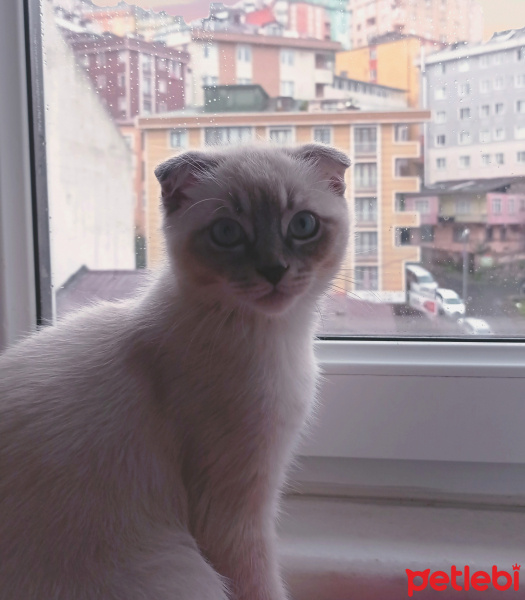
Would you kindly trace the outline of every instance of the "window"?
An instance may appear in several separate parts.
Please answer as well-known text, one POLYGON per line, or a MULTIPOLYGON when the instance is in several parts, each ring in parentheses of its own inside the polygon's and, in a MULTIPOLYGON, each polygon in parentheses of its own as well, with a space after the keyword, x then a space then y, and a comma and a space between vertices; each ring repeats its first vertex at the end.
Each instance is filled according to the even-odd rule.
POLYGON ((447 95, 447 91, 446 86, 441 86, 443 87, 437 87, 435 91, 434 96, 436 100, 442 100, 446 99, 447 95))
POLYGON ((439 124, 444 123, 447 121, 447 113, 444 111, 438 111, 436 114, 435 122, 439 124))
POLYGON ((208 127, 204 129, 205 135, 205 145, 221 145, 241 143, 249 141, 252 139, 252 127, 208 127))
POLYGON ((525 163, 525 151, 518 151, 517 156, 517 162, 524 163, 525 163))
POLYGON ((490 132, 489 130, 481 130, 479 134, 479 140, 481 143, 485 143, 490 142, 491 137, 490 132))
POLYGON ((501 141, 505 139, 505 129, 503 128, 498 128, 494 130, 494 140, 497 141, 501 141))
POLYGON ((504 157, 504 153, 496 153, 495 156, 495 161, 497 165, 504 165, 505 162, 504 157))
POLYGON ((354 150, 355 154, 375 154, 377 150, 377 127, 354 127, 353 131, 354 133, 354 150))
POLYGON ((490 105, 486 104, 488 105, 484 105, 480 106, 480 117, 484 118, 490 116, 490 105))
POLYGON ((518 139, 525 139, 525 125, 517 125, 515 128, 515 138, 518 139))
POLYGON ((460 119, 463 120, 470 119, 471 115, 471 111, 470 108, 461 108, 459 112, 460 119))
POLYGON ((160 80, 158 83, 158 91, 161 93, 166 93, 167 91, 167 82, 164 80, 160 80))
POLYGON ((516 212, 515 199, 513 198, 508 198, 508 213, 511 214, 515 214, 516 212))
POLYGON ((443 134, 441 134, 436 136, 436 146, 445 146, 446 142, 446 136, 443 134))
POLYGON ((520 73, 522 74, 517 74, 515 78, 515 87, 517 88, 521 88, 525 87, 525 73, 520 73))
POLYGON ((487 79, 483 80, 481 80, 480 85, 480 92, 482 93, 486 93, 490 92, 491 88, 491 81, 487 79))
POLYGON ((479 64, 480 68, 487 68, 489 65, 490 64, 489 57, 488 55, 482 55, 481 57, 480 55, 479 64))
POLYGON ((238 45, 237 48, 237 57, 238 61, 243 62, 251 62, 251 47, 247 45, 238 45))
POLYGON ((377 257, 377 232, 357 232, 355 235, 355 256, 356 262, 363 261, 361 260, 377 257))
POLYGON ((356 190, 363 189, 375 189, 377 185, 377 163, 357 163, 354 168, 355 186, 356 190))
POLYGON ((294 82, 292 81, 281 81, 280 86, 280 94, 281 96, 290 97, 294 97, 294 82))
POLYGON ((503 114, 504 112, 504 103, 496 103, 494 109, 495 114, 498 115, 503 114))
POLYGON ((119 74, 118 77, 118 85, 120 88, 124 88, 126 84, 126 78, 125 74, 119 74))
POLYGON ((250 78, 237 78, 237 84, 240 85, 251 85, 252 83, 252 79, 250 78))
POLYGON ((327 144, 331 144, 331 127, 314 127, 314 133, 313 137, 315 142, 327 144))
POLYGON ((470 65, 468 61, 467 60, 463 60, 458 62, 458 71, 461 72, 465 72, 470 70, 470 65))
POLYGON ((128 56, 128 52, 126 50, 122 50, 118 52, 118 62, 121 63, 125 63, 127 60, 128 56))
POLYGON ((365 224, 375 224, 377 221, 377 198, 373 197, 369 197, 365 198, 356 198, 354 211, 355 221, 356 225, 365 224))
POLYGON ((459 144, 464 145, 469 144, 471 143, 471 139, 470 132, 466 131, 461 131, 459 134, 459 144))
POLYGON ((501 208, 502 204, 500 198, 493 198, 492 201, 492 210, 493 214, 501 214, 501 208))
POLYGON ((490 166, 491 164, 491 155, 489 154, 482 154, 481 157, 481 161, 483 166, 490 166))
POLYGON ((295 61, 295 55, 294 50, 286 49, 281 49, 280 56, 281 60, 281 64, 284 65, 293 66, 295 61))
POLYGON ((520 48, 517 51, 517 60, 520 61, 525 60, 525 46, 520 48))
POLYGON ((411 228, 402 227, 404 228, 396 228, 395 233, 395 240, 396 246, 407 246, 412 245, 413 241, 413 234, 411 228))
POLYGON ((420 234, 421 242, 424 243, 430 243, 434 241, 434 226, 430 225, 421 225, 420 228, 420 234))
POLYGON ((395 141, 398 142, 404 142, 409 140, 409 129, 408 125, 404 124, 398 124, 396 125, 395 126, 395 141))
POLYGON ((447 163, 446 158, 441 157, 436 159, 436 167, 438 170, 442 170, 446 169, 446 167, 447 163))
POLYGON ((127 99, 124 97, 119 97, 118 100, 118 107, 119 111, 124 112, 127 110, 127 99))
POLYGON ((459 96, 465 96, 470 94, 471 90, 470 84, 468 82, 466 83, 460 83, 458 86, 458 92, 459 96))
POLYGON ((170 147, 178 149, 181 148, 186 148, 188 144, 187 141, 187 130, 183 129, 175 129, 170 131, 170 147))
POLYGON ((525 100, 518 100, 516 104, 516 109, 517 113, 521 114, 525 114, 525 100))
POLYGON ((471 211, 471 204, 469 199, 465 198, 459 198, 456 202, 456 214, 461 215, 469 214, 471 211))
POLYGON ((106 75, 97 75, 96 77, 97 87, 102 88, 106 86, 106 75))
POLYGON ((272 128, 269 132, 269 137, 270 141, 280 144, 291 144, 293 140, 292 137, 293 137, 292 128, 272 128))
POLYGON ((501 77, 496 77, 494 81, 494 90, 500 90, 504 89, 505 80, 504 77, 499 76, 501 77))
POLYGON ((461 169, 469 168, 471 163, 470 156, 466 155, 463 155, 459 157, 459 165, 461 169))
POLYGON ((405 194, 401 193, 396 193, 395 196, 395 211, 398 212, 405 212, 406 210, 406 199, 405 194))
POLYGON ((374 291, 378 290, 378 268, 375 266, 359 266, 355 268, 355 291, 374 291))
POLYGON ((415 209, 418 213, 423 214, 429 214, 430 210, 430 203, 428 199, 416 199, 415 202, 415 209))

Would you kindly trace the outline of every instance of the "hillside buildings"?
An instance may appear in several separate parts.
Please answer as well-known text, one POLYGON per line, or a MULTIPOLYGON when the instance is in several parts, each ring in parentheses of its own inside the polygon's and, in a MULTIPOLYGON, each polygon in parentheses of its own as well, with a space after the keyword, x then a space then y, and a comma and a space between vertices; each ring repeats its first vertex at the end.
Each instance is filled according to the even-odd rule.
POLYGON ((448 44, 460 41, 481 42, 483 33, 483 12, 478 0, 349 0, 349 7, 352 12, 351 27, 351 48, 358 48, 369 45, 373 38, 391 32, 418 36, 425 39, 448 44))
POLYGON ((430 184, 439 181, 508 177, 525 174, 525 29, 495 35, 488 43, 476 45, 456 45, 427 57, 422 65, 422 70, 426 80, 426 93, 433 118, 428 127, 426 139, 426 182, 430 184))
POLYGON ((404 228, 419 228, 419 216, 416 212, 396 211, 398 196, 419 190, 420 179, 411 173, 410 164, 420 156, 420 142, 408 138, 409 125, 429 119, 429 112, 406 110, 383 112, 343 111, 337 112, 277 112, 273 111, 217 113, 181 114, 163 118, 157 117, 138 119, 138 125, 143 133, 144 145, 148 266, 154 266, 162 260, 164 253, 160 234, 159 189, 153 173, 155 166, 167 158, 183 150, 202 148, 208 144, 239 143, 257 139, 269 140, 277 144, 289 144, 316 141, 331 144, 350 155, 352 163, 347 180, 347 197, 352 214, 351 242, 345 268, 353 270, 355 284, 342 277, 337 286, 374 301, 403 302, 405 297, 404 263, 420 261, 419 247, 401 245, 398 233, 404 228))

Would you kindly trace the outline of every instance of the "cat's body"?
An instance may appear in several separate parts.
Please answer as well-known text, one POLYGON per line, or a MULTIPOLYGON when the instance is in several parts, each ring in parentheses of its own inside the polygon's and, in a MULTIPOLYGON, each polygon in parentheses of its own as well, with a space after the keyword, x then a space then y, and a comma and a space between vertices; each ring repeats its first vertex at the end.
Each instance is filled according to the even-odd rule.
MULTIPOLYGON (((313 406, 317 373, 313 350, 315 300, 320 292, 299 294, 292 307, 284 311, 280 283, 273 281, 270 301, 264 295, 262 310, 213 295, 225 283, 208 280, 199 265, 192 264, 186 275, 169 266, 140 297, 123 303, 98 305, 30 338, 0 358, 0 600, 225 600, 282 600, 286 597, 277 568, 274 529, 278 496, 299 433, 313 406)), ((346 214, 343 210, 340 240, 318 290, 323 290, 342 257, 346 240, 346 214)), ((192 240, 177 248, 170 238, 170 219, 180 220, 184 206, 167 210, 167 238, 172 256, 184 254, 192 240)), ((175 185, 177 197, 198 206, 187 190, 175 185)), ((231 230, 218 231, 220 244, 231 239, 231 230)), ((165 199, 174 197, 161 175, 165 199)), ((320 193, 337 200, 340 196, 323 189, 320 193)), ((203 184, 192 182, 189 190, 201 189, 203 184)), ((261 286, 260 277, 248 293, 261 286)), ((268 280, 277 278, 262 268, 268 280)), ((221 172, 213 169, 214 182, 221 172)))

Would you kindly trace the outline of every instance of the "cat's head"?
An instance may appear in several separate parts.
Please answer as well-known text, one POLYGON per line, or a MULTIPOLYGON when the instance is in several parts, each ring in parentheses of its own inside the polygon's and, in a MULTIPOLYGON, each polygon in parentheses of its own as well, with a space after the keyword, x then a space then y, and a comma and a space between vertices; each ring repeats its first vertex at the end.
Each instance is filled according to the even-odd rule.
POLYGON ((268 314, 281 314, 301 299, 314 302, 326 288, 343 261, 348 239, 348 212, 344 192, 344 173, 350 162, 346 155, 330 147, 317 144, 308 144, 295 148, 252 146, 187 152, 165 162, 156 169, 155 173, 161 185, 165 235, 170 259, 180 282, 209 300, 232 308, 241 306, 268 314))

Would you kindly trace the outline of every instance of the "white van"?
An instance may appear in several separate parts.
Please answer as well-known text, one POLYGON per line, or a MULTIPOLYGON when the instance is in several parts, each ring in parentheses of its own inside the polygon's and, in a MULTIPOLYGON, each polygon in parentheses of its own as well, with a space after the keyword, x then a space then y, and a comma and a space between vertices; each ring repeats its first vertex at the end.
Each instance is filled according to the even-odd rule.
POLYGON ((433 275, 428 271, 419 265, 411 264, 405 266, 406 272, 406 292, 411 292, 429 297, 435 297, 435 292, 438 287, 438 283, 434 279, 433 275))

